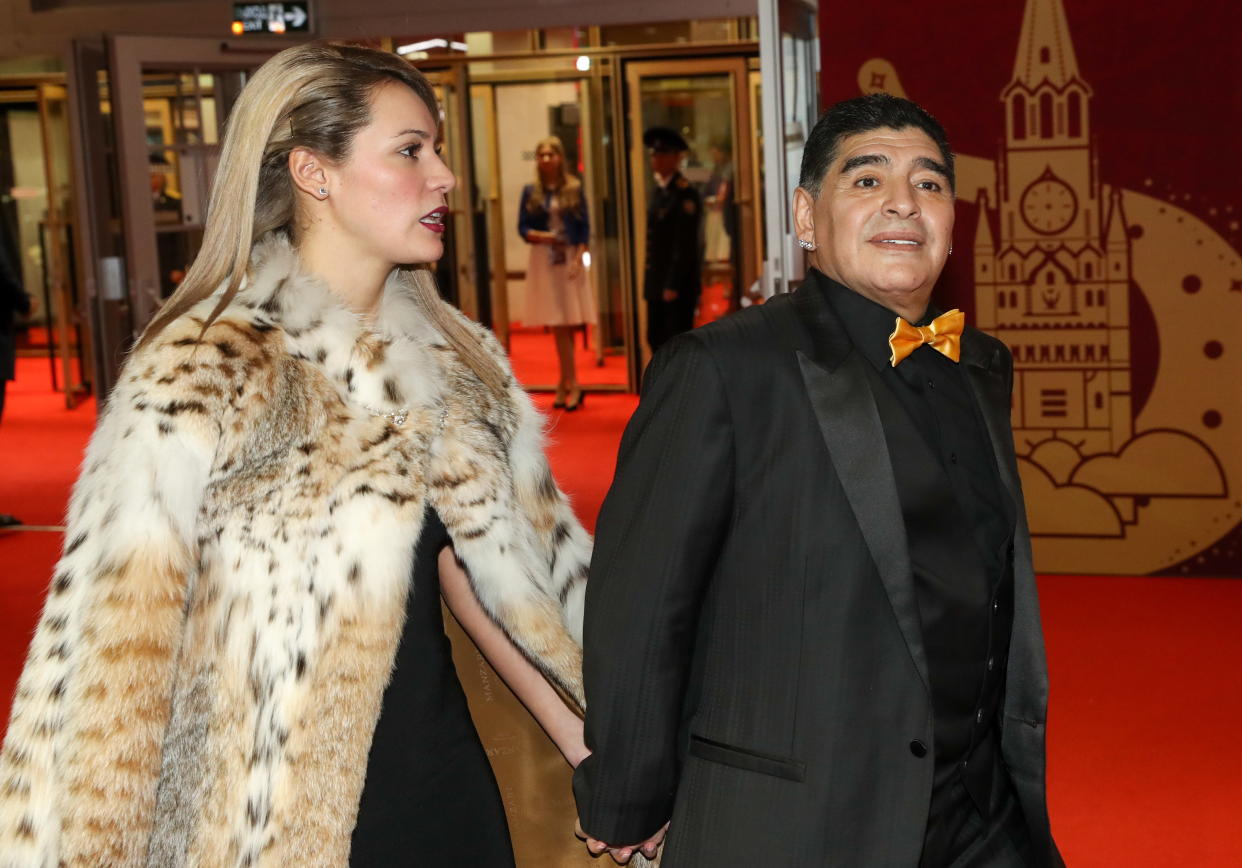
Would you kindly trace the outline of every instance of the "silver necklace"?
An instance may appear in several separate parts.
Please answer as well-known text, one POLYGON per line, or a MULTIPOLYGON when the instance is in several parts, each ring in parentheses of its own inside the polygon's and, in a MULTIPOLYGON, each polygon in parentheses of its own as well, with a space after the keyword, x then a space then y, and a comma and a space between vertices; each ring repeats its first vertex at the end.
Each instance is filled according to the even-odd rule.
POLYGON ((385 418, 398 427, 403 426, 409 416, 409 407, 403 407, 395 411, 384 411, 376 409, 366 405, 360 405, 369 412, 373 416, 385 418))

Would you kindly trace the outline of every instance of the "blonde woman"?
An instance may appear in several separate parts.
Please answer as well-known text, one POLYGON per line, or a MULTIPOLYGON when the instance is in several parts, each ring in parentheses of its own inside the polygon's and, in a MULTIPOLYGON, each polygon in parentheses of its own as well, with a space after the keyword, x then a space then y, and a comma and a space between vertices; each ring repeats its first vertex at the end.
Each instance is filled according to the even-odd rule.
POLYGON ((531 246, 527 275, 525 324, 550 327, 554 335, 560 373, 560 378, 553 406, 571 411, 579 409, 583 401, 583 391, 577 379, 573 340, 575 328, 596 320, 594 300, 583 263, 589 240, 589 220, 580 180, 566 169, 563 144, 558 137, 552 136, 541 140, 536 147, 536 181, 523 189, 519 211, 518 232, 531 246))
POLYGON ((0 763, 0 865, 166 866, 506 865, 512 857, 500 799, 451 665, 438 603, 440 595, 574 764, 583 756, 581 725, 546 679, 581 702, 579 628, 589 541, 550 475, 540 444, 541 423, 490 335, 441 301, 425 266, 442 256, 447 196, 455 181, 436 151, 438 109, 427 81, 398 57, 369 49, 314 43, 285 50, 255 73, 230 117, 201 253, 178 290, 142 335, 99 421, 70 505, 67 541, 21 678, 0 763))

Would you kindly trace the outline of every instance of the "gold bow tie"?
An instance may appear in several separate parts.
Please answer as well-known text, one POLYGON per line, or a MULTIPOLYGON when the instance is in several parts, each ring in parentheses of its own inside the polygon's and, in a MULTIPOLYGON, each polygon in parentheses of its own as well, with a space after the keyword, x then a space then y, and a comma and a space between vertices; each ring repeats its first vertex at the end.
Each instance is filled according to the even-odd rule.
POLYGON ((927 344, 955 362, 959 362, 960 352, 960 337, 963 330, 965 314, 956 308, 937 317, 927 326, 913 326, 901 317, 897 317, 895 328, 888 340, 892 351, 890 362, 894 367, 921 345, 927 344))

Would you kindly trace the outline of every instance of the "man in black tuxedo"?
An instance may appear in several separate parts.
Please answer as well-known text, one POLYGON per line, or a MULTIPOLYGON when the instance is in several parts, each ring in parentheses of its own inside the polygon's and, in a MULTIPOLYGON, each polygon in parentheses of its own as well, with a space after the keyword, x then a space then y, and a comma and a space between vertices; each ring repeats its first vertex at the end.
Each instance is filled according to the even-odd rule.
POLYGON ((1060 866, 1045 800, 1046 669, 1031 552, 1009 423, 1012 361, 1006 346, 930 304, 930 294, 949 253, 954 215, 953 158, 939 123, 912 102, 881 94, 846 101, 825 112, 808 139, 795 204, 795 228, 814 268, 799 290, 677 338, 652 360, 639 407, 624 435, 615 479, 599 519, 585 609, 586 758, 574 776, 581 823, 593 853, 609 847, 618 860, 653 849, 668 828, 663 868, 695 866, 1060 866))
POLYGON ((702 251, 700 242, 702 213, 700 194, 681 173, 679 167, 688 145, 683 137, 672 128, 652 127, 644 132, 643 140, 647 148, 655 182, 648 209, 643 289, 647 310, 647 340, 653 353, 676 335, 693 328, 694 316, 701 292, 702 251))

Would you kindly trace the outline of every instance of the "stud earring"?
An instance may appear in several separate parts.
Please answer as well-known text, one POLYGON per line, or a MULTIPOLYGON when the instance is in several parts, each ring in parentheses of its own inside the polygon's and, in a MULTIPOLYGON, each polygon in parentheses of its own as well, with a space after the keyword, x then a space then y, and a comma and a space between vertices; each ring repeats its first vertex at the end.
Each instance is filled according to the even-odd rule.
POLYGON ((804 239, 799 238, 798 243, 801 248, 808 251, 812 251, 816 249, 816 245, 811 241, 804 239))
POLYGON ((952 255, 953 251, 953 248, 951 244, 948 250, 948 255, 952 255))
POLYGON ((318 191, 319 196, 322 198, 327 198, 329 194, 325 186, 321 186, 318 191))

